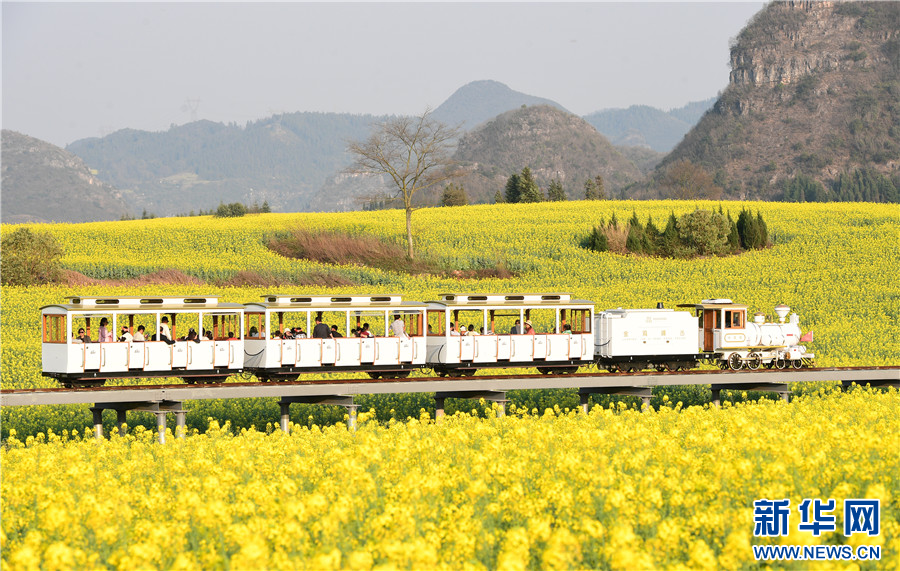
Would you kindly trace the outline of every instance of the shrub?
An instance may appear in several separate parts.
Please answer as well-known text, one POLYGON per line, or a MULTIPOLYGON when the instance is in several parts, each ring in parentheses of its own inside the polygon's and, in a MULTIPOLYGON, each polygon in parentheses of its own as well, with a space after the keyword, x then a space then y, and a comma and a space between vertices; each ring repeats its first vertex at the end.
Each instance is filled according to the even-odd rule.
POLYGON ((59 261, 64 252, 54 236, 48 233, 34 232, 25 227, 20 227, 3 237, 0 246, 2 253, 0 260, 0 275, 4 284, 13 285, 30 285, 54 282, 59 280, 61 276, 61 267, 59 261))
POLYGON ((241 217, 247 214, 247 207, 243 204, 238 202, 227 204, 221 203, 216 211, 215 216, 220 218, 227 217, 241 217))

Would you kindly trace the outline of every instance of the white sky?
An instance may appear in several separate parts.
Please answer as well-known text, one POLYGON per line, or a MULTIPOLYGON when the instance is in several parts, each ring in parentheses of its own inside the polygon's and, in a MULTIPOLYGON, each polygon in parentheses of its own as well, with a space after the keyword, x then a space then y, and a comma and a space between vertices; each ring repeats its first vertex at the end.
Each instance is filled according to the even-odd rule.
POLYGON ((19 3, 2 1, 2 126, 63 146, 80 138, 101 136, 123 127, 157 131, 192 120, 188 99, 195 102, 197 118, 242 124, 280 112, 311 111, 383 114, 414 114, 439 105, 467 82, 490 78, 518 91, 554 100, 579 116, 602 109, 641 104, 668 109, 714 96, 728 84, 729 42, 764 4, 760 2, 562 3, 188 3, 19 3))

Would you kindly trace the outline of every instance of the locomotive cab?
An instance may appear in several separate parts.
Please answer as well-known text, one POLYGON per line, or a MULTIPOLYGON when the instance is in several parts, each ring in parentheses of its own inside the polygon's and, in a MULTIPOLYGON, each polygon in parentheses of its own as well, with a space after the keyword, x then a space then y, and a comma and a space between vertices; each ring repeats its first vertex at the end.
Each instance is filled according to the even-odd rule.
POLYGON ((779 323, 767 322, 764 314, 758 312, 750 322, 747 318, 748 306, 733 303, 731 299, 707 299, 698 304, 682 304, 678 307, 693 308, 698 319, 699 333, 698 343, 703 351, 722 368, 740 369, 745 366, 754 370, 762 366, 783 368, 789 365, 796 368, 812 364, 813 354, 807 353, 805 347, 799 345, 800 341, 812 340, 800 335, 799 317, 792 313, 786 323, 785 319, 791 308, 783 305, 776 306, 775 310, 779 323))

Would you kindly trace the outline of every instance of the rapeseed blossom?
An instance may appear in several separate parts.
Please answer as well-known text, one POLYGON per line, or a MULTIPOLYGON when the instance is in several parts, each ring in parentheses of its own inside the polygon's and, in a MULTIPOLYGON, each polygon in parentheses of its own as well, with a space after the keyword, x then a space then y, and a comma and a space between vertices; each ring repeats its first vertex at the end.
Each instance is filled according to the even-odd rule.
POLYGON ((856 388, 851 393, 813 394, 793 400, 721 407, 661 408, 658 412, 595 408, 589 414, 550 410, 538 416, 524 411, 483 419, 464 414, 382 425, 361 414, 356 433, 343 426, 295 428, 291 435, 244 430, 238 435, 212 421, 208 432, 159 445, 149 430, 97 442, 89 436, 41 435, 22 443, 13 436, 2 451, 3 569, 131 568, 504 569, 645 568, 738 569, 755 564, 750 545, 779 540, 754 538, 753 501, 763 497, 786 497, 796 506, 805 497, 881 499, 881 535, 876 538, 800 532, 794 520, 789 535, 779 539, 785 544, 881 544, 880 569, 900 566, 900 393, 856 388))

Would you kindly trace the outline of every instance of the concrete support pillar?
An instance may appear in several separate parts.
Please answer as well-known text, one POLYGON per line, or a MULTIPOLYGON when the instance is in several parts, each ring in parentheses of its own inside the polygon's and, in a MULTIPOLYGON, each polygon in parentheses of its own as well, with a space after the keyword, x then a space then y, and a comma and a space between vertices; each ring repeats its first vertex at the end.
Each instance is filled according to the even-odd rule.
POLYGON ((580 395, 581 409, 584 414, 589 414, 589 407, 590 393, 581 393, 580 395))
POLYGON ((444 415, 445 414, 444 409, 444 404, 445 398, 435 397, 435 408, 436 406, 435 414, 435 418, 436 422, 440 422, 444 415))
POLYGON ((89 409, 92 411, 93 418, 94 430, 95 438, 99 439, 103 439, 103 430, 102 415, 103 409, 101 408, 93 407, 89 409))
POLYGON ((290 417, 289 415, 290 403, 283 400, 279 402, 281 415, 280 420, 281 430, 286 434, 290 434, 290 417))
POLYGON ((506 406, 508 402, 507 400, 497 400, 498 408, 498 417, 504 417, 506 413, 506 406))
POLYGON ((157 423, 159 436, 159 440, 160 444, 166 444, 166 412, 156 412, 157 419, 157 423))
POLYGON ((646 412, 650 410, 650 405, 651 397, 646 397, 642 396, 641 398, 642 402, 642 412, 646 412))
POLYGON ((126 414, 126 410, 122 409, 117 409, 116 412, 117 420, 116 422, 119 436, 125 436, 127 432, 126 414))
POLYGON ((357 423, 357 411, 360 405, 352 404, 350 405, 346 405, 348 412, 348 428, 351 432, 355 432, 357 423))
POLYGON ((711 391, 712 395, 711 398, 711 402, 716 408, 720 408, 720 389, 713 388, 711 391))
POLYGON ((186 411, 182 411, 175 412, 176 418, 176 438, 183 439, 185 438, 186 430, 186 411))
POLYGON ((781 395, 783 399, 786 403, 789 403, 790 401, 791 393, 789 392, 782 392, 781 395))

